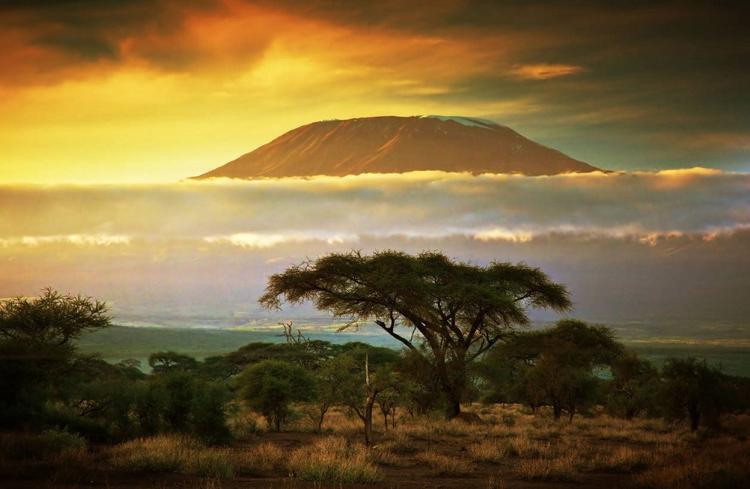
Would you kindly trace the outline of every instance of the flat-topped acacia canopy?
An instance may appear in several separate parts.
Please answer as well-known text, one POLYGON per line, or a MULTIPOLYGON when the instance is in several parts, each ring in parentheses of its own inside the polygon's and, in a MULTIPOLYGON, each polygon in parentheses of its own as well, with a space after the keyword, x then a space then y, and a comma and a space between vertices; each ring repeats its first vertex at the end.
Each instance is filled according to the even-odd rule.
POLYGON ((260 304, 270 308, 280 308, 282 298, 291 303, 299 303, 310 299, 318 309, 331 312, 335 316, 361 321, 373 320, 385 331, 428 362, 439 379, 449 405, 447 415, 452 418, 460 412, 460 402, 466 386, 466 369, 469 363, 488 350, 515 326, 527 324, 529 320, 526 312, 529 307, 544 307, 562 311, 570 308, 571 304, 565 286, 553 282, 540 270, 526 265, 495 262, 482 266, 453 261, 442 253, 426 252, 414 255, 388 250, 366 255, 356 252, 331 254, 313 261, 306 261, 270 277, 265 294, 260 299, 260 304), (424 355, 417 341, 424 341, 431 355, 424 355))

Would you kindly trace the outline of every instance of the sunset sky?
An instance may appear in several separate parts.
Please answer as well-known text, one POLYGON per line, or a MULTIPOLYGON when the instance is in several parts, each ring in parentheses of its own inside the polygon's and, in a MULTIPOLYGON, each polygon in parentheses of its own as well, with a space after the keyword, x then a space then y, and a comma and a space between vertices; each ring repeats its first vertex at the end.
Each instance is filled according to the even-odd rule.
POLYGON ((174 181, 209 170, 301 124, 323 119, 379 115, 449 114, 484 117, 512 127, 528 137, 603 168, 626 170, 701 166, 732 171, 750 171, 750 30, 740 2, 580 2, 525 2, 407 1, 353 2, 202 0, 60 1, 5 1, 0 8, 0 183, 116 183, 174 181))
MULTIPOLYGON (((353 250, 441 250, 456 259, 484 265, 493 260, 529 263, 570 287, 577 318, 621 325, 629 336, 750 345, 750 130, 750 31, 744 11, 732 2, 441 1, 411 2, 184 0, 0 1, 0 297, 37 294, 43 286, 102 298, 111 305, 117 324, 231 327, 269 319, 256 305, 268 276, 306 258, 353 250), (386 115, 455 115, 490 119, 596 167, 618 171, 533 176, 463 172, 424 172, 252 180, 186 180, 219 166, 300 125, 320 120, 386 115)), ((311 309, 281 312, 279 318, 311 317, 311 309)))

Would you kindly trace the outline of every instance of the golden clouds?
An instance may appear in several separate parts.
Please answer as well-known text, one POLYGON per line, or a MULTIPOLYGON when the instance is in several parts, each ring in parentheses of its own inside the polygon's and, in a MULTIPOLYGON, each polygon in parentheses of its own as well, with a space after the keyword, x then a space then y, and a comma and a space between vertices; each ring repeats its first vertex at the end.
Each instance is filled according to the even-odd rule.
POLYGON ((747 31, 730 29, 737 17, 709 6, 692 10, 655 7, 625 9, 587 4, 571 9, 551 1, 538 4, 449 1, 433 2, 429 10, 418 2, 337 3, 312 1, 188 0, 127 0, 94 2, 14 2, 0 8, 0 182, 133 182, 177 180, 218 166, 299 125, 322 119, 393 115, 444 114, 491 118, 602 167, 647 168, 660 164, 737 163, 747 151, 746 71, 734 59, 747 31), (712 45, 695 45, 695 33, 661 28, 687 18, 703 31, 702 39, 727 39, 718 58, 712 45), (692 66, 702 60, 712 60, 708 66, 692 66))
POLYGON ((73 27, 60 23, 53 28, 58 44, 35 42, 41 36, 49 37, 47 22, 32 26, 32 16, 18 21, 19 28, 6 32, 0 62, 5 68, 0 78, 3 115, 0 119, 0 182, 147 182, 176 180, 205 171, 248 151, 294 127, 314 120, 387 114, 410 115, 425 113, 529 113, 535 109, 529 97, 491 101, 430 101, 430 97, 453 92, 452 85, 463 78, 491 73, 515 46, 511 39, 452 37, 380 28, 361 28, 298 16, 293 12, 232 1, 210 9, 188 6, 176 13, 171 3, 155 11, 155 17, 173 21, 126 22, 124 26, 92 23, 87 39, 77 39, 73 27), (83 56, 65 46, 84 44, 99 55, 83 56))
POLYGON ((539 80, 543 80, 560 77, 569 76, 584 71, 583 67, 575 65, 563 64, 549 64, 541 63, 539 64, 531 64, 515 66, 511 71, 512 75, 522 79, 539 80))

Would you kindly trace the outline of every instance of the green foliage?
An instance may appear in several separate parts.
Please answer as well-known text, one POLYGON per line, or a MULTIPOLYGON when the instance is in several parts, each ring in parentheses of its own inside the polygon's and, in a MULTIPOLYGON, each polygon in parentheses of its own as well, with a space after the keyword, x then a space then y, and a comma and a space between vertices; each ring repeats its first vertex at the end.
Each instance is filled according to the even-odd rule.
POLYGON ((329 311, 338 317, 355 318, 360 321, 374 320, 381 328, 416 354, 423 355, 418 344, 423 341, 430 353, 422 357, 431 364, 448 402, 447 417, 457 416, 468 384, 467 371, 470 364, 503 337, 512 326, 528 323, 527 307, 548 307, 562 311, 570 307, 566 288, 551 281, 540 270, 521 264, 516 265, 494 262, 485 267, 452 261, 441 253, 422 253, 416 256, 394 251, 381 251, 367 257, 359 253, 333 254, 293 267, 270 277, 266 291, 259 301, 266 307, 280 307, 282 298, 294 303, 310 300, 320 309, 329 311))
POLYGON ((248 367, 240 375, 237 383, 239 388, 241 397, 252 407, 265 416, 276 431, 280 431, 282 425, 288 418, 291 413, 290 403, 310 400, 314 394, 313 380, 309 373, 300 366, 276 360, 266 360, 248 367))

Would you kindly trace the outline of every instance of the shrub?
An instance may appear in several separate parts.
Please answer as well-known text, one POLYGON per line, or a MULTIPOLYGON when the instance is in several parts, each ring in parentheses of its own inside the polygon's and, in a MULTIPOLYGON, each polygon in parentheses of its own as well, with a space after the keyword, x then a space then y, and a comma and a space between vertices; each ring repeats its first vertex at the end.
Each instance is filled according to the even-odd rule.
POLYGON ((38 434, 28 433, 10 433, 0 435, 0 458, 5 458, 11 460, 22 460, 46 458, 60 453, 66 450, 85 450, 87 445, 85 440, 79 435, 60 430, 52 429, 38 434))

